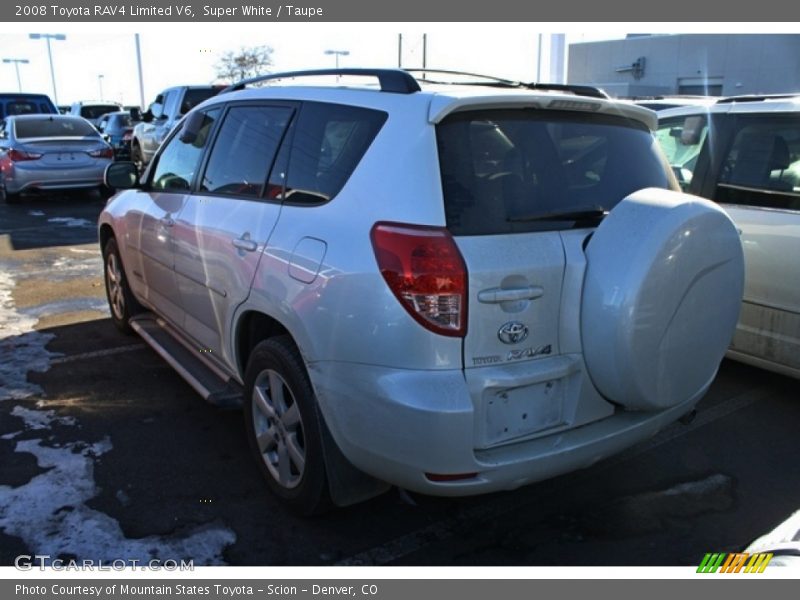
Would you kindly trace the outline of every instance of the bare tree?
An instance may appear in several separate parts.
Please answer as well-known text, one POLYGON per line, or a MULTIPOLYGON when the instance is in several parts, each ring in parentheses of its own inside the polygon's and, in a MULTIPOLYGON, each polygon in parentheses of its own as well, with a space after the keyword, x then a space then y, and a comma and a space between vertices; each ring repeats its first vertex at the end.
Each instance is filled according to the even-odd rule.
POLYGON ((242 47, 237 51, 228 51, 222 54, 215 67, 217 79, 227 83, 231 83, 270 72, 269 68, 273 63, 272 58, 273 48, 266 45, 260 46, 242 47))

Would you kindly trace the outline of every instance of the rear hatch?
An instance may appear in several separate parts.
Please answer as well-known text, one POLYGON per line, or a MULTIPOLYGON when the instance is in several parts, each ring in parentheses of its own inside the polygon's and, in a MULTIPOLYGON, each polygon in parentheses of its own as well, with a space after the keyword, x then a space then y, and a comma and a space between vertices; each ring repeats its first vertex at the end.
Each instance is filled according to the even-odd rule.
POLYGON ((476 405, 477 447, 489 447, 607 416, 614 409, 594 394, 592 406, 580 406, 581 399, 591 396, 581 389, 583 363, 580 354, 580 301, 585 265, 584 242, 608 212, 630 193, 645 187, 669 188, 670 180, 649 130, 642 122, 626 117, 588 112, 525 108, 463 110, 446 116, 437 126, 437 138, 447 225, 464 259, 468 276, 468 317, 463 346, 464 371, 476 405))

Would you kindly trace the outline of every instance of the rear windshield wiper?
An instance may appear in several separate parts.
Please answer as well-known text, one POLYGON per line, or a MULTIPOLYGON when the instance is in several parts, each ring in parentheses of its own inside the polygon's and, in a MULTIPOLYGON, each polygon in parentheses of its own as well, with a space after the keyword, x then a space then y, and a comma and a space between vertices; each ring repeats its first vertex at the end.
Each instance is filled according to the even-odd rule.
POLYGON ((562 221, 572 220, 576 221, 593 220, 601 220, 608 214, 608 210, 598 206, 584 207, 567 210, 523 215, 513 215, 507 218, 507 222, 557 221, 562 221))

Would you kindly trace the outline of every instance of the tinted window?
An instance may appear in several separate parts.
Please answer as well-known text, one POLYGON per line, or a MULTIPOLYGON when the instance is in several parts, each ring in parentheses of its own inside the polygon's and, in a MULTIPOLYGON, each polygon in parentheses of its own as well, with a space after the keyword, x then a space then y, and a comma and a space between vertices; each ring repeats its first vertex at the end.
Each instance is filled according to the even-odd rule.
MULTIPOLYGON (((6 115, 13 115, 36 114, 42 112, 36 102, 32 101, 13 101, 6 104, 6 115)), ((48 110, 43 112, 49 112, 48 110)))
POLYGON ((189 190, 203 152, 214 124, 220 113, 220 109, 215 109, 207 112, 195 138, 189 143, 182 141, 180 131, 169 140, 159 155, 151 177, 151 189, 159 191, 172 191, 181 192, 189 190))
POLYGON ((575 221, 538 220, 546 215, 567 211, 610 210, 627 195, 646 187, 670 188, 671 182, 661 153, 652 135, 644 125, 621 117, 550 111, 497 110, 493 111, 471 111, 452 115, 437 126, 437 138, 447 223, 453 234, 474 235, 557 229, 575 225, 575 221))
POLYGON ((216 95, 222 88, 200 88, 196 89, 190 89, 186 90, 179 111, 181 115, 188 113, 191 109, 207 99, 216 95))
POLYGON ((682 189, 686 190, 691 182, 699 154, 708 132, 708 118, 704 115, 694 115, 692 116, 675 118, 659 121, 656 137, 682 189))
POLYGON ((118 111, 119 107, 115 105, 82 105, 80 109, 80 115, 87 119, 96 119, 107 113, 118 111))
POLYGON ((98 133, 91 124, 82 119, 65 117, 61 118, 41 117, 43 118, 28 118, 15 121, 15 134, 17 138, 54 137, 98 137, 98 133))
POLYGON ((123 114, 119 115, 112 115, 109 119, 109 126, 114 128, 118 128, 129 127, 132 125, 132 120, 129 114, 123 114))
POLYGON ((800 124, 794 115, 781 117, 741 118, 732 144, 722 164, 715 199, 723 203, 781 208, 800 209, 800 124))
POLYGON ((286 107, 240 106, 231 108, 226 115, 214 144, 201 185, 201 190, 213 193, 249 196, 257 197, 261 195, 276 153, 293 110, 286 107))
POLYGON ((298 117, 288 171, 286 198, 288 202, 316 203, 327 201, 338 193, 352 173, 387 118, 386 113, 369 109, 322 103, 305 103, 298 117))

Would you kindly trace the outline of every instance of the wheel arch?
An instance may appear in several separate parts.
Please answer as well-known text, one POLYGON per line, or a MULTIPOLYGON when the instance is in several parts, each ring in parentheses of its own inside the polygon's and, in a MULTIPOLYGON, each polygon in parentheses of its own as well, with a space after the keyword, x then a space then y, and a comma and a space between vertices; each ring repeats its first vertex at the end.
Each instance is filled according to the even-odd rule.
POLYGON ((238 316, 235 325, 234 350, 235 364, 238 374, 243 378, 251 354, 256 345, 260 342, 275 336, 286 335, 290 337, 295 346, 299 348, 296 338, 292 334, 281 322, 261 311, 253 309, 247 309, 238 316))
POLYGON ((113 228, 107 223, 103 223, 100 227, 98 232, 99 236, 99 243, 102 251, 104 249, 109 239, 116 237, 114 233, 113 228))
MULTIPOLYGON (((331 432, 325 415, 325 411, 317 396, 317 404, 324 465, 329 488, 330 497, 334 505, 341 507, 348 506, 382 494, 390 488, 389 484, 374 478, 355 467, 342 451, 331 432)), ((236 367, 243 379, 251 353, 259 343, 272 337, 287 336, 299 353, 301 367, 306 371, 312 391, 316 394, 313 381, 309 375, 302 348, 296 336, 278 319, 257 309, 246 309, 238 316, 233 329, 235 333, 234 346, 236 367)))

